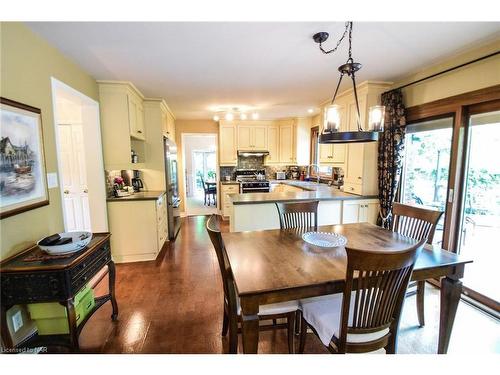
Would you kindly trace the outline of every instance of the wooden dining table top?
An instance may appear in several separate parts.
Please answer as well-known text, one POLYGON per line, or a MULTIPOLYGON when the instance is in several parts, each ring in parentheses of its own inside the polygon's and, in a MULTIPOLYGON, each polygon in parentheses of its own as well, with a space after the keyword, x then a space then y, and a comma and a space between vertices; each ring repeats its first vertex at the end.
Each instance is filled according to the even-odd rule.
MULTIPOLYGON (((239 296, 282 290, 345 280, 347 257, 344 247, 330 248, 323 248, 308 244, 302 239, 302 235, 307 230, 277 230, 222 233, 224 243, 237 288, 239 296)), ((413 239, 368 223, 319 226, 317 232, 334 232, 345 236, 347 240, 347 247, 366 250, 386 252, 402 250, 416 243, 413 239)), ((414 273, 422 270, 439 267, 446 267, 470 262, 453 253, 432 245, 426 245, 416 261, 414 273)))

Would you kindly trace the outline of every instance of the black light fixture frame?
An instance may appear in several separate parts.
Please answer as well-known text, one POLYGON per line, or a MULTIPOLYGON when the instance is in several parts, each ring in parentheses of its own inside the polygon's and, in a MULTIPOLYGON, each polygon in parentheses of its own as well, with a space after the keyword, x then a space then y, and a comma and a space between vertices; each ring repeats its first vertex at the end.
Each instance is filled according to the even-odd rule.
POLYGON ((313 35, 313 40, 319 44, 319 48, 325 55, 336 51, 347 34, 349 46, 348 53, 348 58, 345 64, 341 65, 338 69, 341 74, 333 97, 331 103, 332 105, 335 100, 344 75, 351 77, 355 99, 357 119, 357 131, 348 131, 344 132, 336 131, 331 131, 325 132, 325 128, 319 138, 319 143, 325 144, 340 143, 353 143, 372 142, 378 140, 378 132, 372 131, 364 131, 361 125, 359 104, 356 86, 355 73, 361 69, 362 64, 355 62, 352 57, 352 28, 353 22, 346 22, 345 31, 333 49, 327 51, 323 49, 322 44, 328 39, 329 35, 327 32, 319 32, 313 35))

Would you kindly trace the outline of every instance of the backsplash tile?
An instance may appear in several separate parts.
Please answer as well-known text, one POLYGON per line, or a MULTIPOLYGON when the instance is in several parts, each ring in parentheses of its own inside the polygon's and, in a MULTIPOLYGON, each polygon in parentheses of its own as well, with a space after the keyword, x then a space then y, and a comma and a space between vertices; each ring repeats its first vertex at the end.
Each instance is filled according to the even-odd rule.
MULTIPOLYGON (((276 171, 287 171, 287 166, 279 166, 281 165, 273 166, 264 166, 264 157, 256 156, 243 157, 239 156, 238 159, 238 165, 235 167, 230 167, 226 166, 220 167, 220 179, 224 181, 226 176, 230 176, 231 180, 235 180, 235 175, 236 169, 265 169, 266 173, 266 177, 269 179, 276 179, 276 171)), ((306 170, 306 167, 299 167, 299 171, 306 170)))

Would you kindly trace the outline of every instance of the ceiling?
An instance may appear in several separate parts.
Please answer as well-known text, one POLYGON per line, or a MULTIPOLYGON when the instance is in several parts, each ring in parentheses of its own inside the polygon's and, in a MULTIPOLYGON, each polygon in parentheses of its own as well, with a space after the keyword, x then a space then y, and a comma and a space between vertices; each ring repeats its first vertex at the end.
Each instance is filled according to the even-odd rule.
MULTIPOLYGON (((268 119, 308 115, 307 109, 318 106, 332 95, 338 78, 337 67, 347 59, 347 44, 343 43, 336 53, 324 56, 310 37, 317 31, 328 31, 331 38, 325 43, 324 48, 332 48, 344 29, 344 22, 243 22, 235 23, 213 22, 165 22, 155 23, 127 22, 81 23, 59 22, 27 23, 31 29, 46 39, 97 79, 132 81, 146 97, 164 97, 178 119, 207 119, 212 117, 214 106, 246 106, 259 112, 261 118, 268 119)), ((468 22, 419 22, 399 23, 355 22, 353 29, 353 58, 364 66, 357 76, 359 82, 366 80, 393 81, 476 45, 500 37, 500 23, 468 22)), ((348 82, 344 82, 342 88, 348 88, 348 82)))

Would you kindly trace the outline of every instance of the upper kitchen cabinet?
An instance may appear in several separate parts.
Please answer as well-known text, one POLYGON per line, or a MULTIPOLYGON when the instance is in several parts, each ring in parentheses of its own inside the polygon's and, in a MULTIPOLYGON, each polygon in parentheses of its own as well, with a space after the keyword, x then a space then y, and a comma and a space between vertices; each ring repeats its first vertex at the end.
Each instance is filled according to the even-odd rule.
POLYGON ((279 133, 280 141, 279 158, 281 163, 288 164, 295 164, 296 156, 295 149, 295 140, 296 140, 294 135, 295 131, 295 125, 293 120, 289 123, 286 122, 279 125, 279 133))
MULTIPOLYGON (((324 164, 342 167, 346 160, 346 148, 347 148, 345 144, 319 144, 319 160, 320 164, 324 164)), ((346 131, 348 127, 347 105, 340 105, 341 131, 346 131)), ((320 117, 320 120, 323 121, 323 112, 320 117)))
POLYGON ((251 150, 268 150, 268 126, 265 124, 257 124, 250 122, 246 122, 243 124, 237 124, 237 149, 246 151, 251 150))
POLYGON ((169 108, 163 100, 162 111, 162 117, 163 135, 172 140, 175 140, 175 118, 173 114, 169 108))
MULTIPOLYGON (((378 192, 377 171, 378 147, 378 142, 371 142, 367 143, 356 143, 347 145, 345 154, 346 166, 344 181, 344 191, 347 192, 360 195, 376 195, 378 192)), ((365 82, 358 86, 358 98, 360 113, 360 121, 363 129, 367 129, 367 120, 369 109, 372 106, 380 104, 380 98, 382 93, 388 90, 390 84, 380 83, 365 82)), ((341 97, 339 102, 345 103, 347 111, 347 123, 349 131, 357 131, 357 113, 355 100, 351 89, 348 94, 341 97)))
POLYGON ((297 119, 280 120, 276 121, 279 127, 279 158, 280 164, 287 165, 308 165, 310 162, 310 138, 311 118, 295 118, 297 119))
POLYGON ((98 81, 100 101, 101 124, 103 145, 104 161, 105 169, 136 169, 143 168, 146 161, 145 144, 146 134, 144 120, 143 96, 135 87, 132 83, 128 82, 106 81, 98 81), (131 154, 133 150, 138 156, 138 163, 132 165, 131 154))
POLYGON ((280 164, 280 135, 279 137, 280 128, 277 124, 272 124, 268 126, 268 147, 267 149, 269 153, 266 157, 265 161, 266 165, 275 164, 280 164))
POLYGON ((230 122, 220 121, 219 124, 219 162, 220 166, 237 166, 237 129, 236 124, 230 122))

